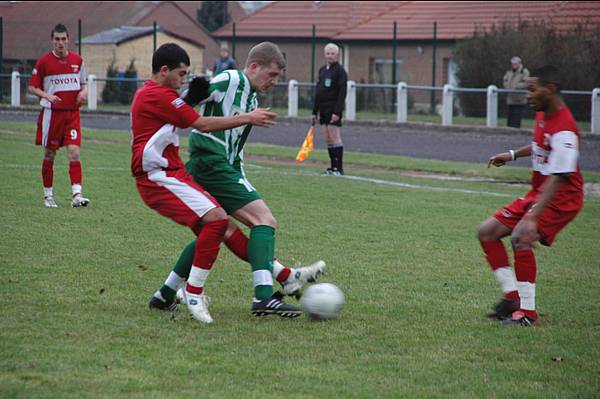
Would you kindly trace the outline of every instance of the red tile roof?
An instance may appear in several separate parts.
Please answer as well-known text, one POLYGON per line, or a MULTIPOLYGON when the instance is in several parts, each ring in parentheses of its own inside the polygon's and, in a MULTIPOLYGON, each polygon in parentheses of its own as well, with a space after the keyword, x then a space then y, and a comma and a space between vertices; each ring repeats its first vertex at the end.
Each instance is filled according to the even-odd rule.
MULTIPOLYGON (((256 12, 236 22, 236 35, 242 37, 312 37, 312 24, 316 25, 316 36, 321 37, 330 37, 359 23, 369 17, 385 11, 399 2, 377 1, 278 1, 270 4, 256 12)), ((230 37, 232 33, 232 25, 230 23, 212 34, 216 37, 230 37)))
MULTIPOLYGON (((91 2, 79 1, 52 2, 48 1, 16 2, 0 1, 0 14, 3 18, 4 32, 4 55, 6 59, 28 60, 36 59, 51 49, 50 32, 56 23, 64 23, 70 31, 71 48, 76 51, 77 47, 77 28, 78 19, 82 19, 82 33, 84 37, 122 26, 152 26, 154 19, 162 27, 178 36, 206 46, 205 64, 210 67, 218 53, 218 45, 206 30, 196 22, 196 10, 201 7, 202 1, 185 2, 181 1, 95 1, 91 2)), ((234 19, 247 15, 236 2, 230 2, 229 8, 234 19)), ((85 58, 85 45, 82 53, 85 58)))
POLYGON ((600 2, 533 1, 535 2, 519 1, 504 2, 494 1, 457 1, 453 2, 437 1, 416 1, 399 5, 365 21, 357 26, 333 36, 339 40, 388 40, 392 37, 393 23, 397 21, 397 36, 398 40, 431 39, 433 30, 433 23, 437 20, 437 38, 442 39, 459 39, 470 36, 476 28, 490 28, 493 24, 500 25, 505 22, 514 23, 521 21, 545 21, 552 22, 559 28, 566 28, 588 17, 594 18, 597 25, 600 21, 600 2))
MULTIPOLYGON (((310 38, 312 34, 312 24, 316 24, 316 37, 324 37, 336 40, 388 40, 392 38, 393 21, 397 21, 397 38, 403 40, 432 39, 433 21, 437 21, 437 35, 440 40, 460 39, 471 35, 476 27, 487 28, 505 21, 515 22, 533 19, 550 22, 562 29, 571 27, 589 17, 592 24, 600 25, 600 2, 572 1, 513 1, 509 2, 495 1, 414 1, 396 2, 374 1, 277 1, 236 23, 236 36, 241 37, 270 38, 310 38)), ((232 37, 232 23, 213 33, 214 37, 232 37)))

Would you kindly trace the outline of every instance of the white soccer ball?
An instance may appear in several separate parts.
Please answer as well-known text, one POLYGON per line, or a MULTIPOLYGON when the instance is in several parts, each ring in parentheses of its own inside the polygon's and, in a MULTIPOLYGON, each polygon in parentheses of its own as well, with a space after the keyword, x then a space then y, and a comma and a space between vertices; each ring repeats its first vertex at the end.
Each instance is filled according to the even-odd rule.
POLYGON ((319 320, 327 320, 336 319, 339 315, 343 307, 345 301, 343 293, 338 287, 333 284, 327 283, 320 283, 312 285, 305 290, 300 299, 301 307, 311 318, 319 320))

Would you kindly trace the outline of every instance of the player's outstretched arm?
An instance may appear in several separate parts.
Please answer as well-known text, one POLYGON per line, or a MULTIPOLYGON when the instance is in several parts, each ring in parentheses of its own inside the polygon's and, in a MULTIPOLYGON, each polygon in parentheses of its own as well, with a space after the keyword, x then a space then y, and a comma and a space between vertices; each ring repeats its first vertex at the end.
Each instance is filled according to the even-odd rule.
POLYGON ((262 127, 272 127, 275 123, 274 119, 278 115, 264 108, 259 108, 247 114, 241 114, 230 117, 199 117, 191 126, 202 132, 220 131, 246 125, 250 125, 262 127))
POLYGON ((531 155, 531 145, 527 145, 515 150, 510 150, 507 152, 500 153, 493 156, 489 158, 487 165, 488 169, 492 165, 499 167, 505 165, 507 162, 516 160, 518 158, 527 156, 531 155))

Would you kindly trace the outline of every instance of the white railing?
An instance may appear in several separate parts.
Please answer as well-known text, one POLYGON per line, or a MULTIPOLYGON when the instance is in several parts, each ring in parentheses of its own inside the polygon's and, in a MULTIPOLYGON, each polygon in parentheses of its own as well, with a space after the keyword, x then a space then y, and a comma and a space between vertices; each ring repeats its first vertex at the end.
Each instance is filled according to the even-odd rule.
MULTIPOLYGON (((525 90, 514 90, 500 89, 493 85, 483 88, 458 88, 447 84, 442 87, 409 85, 405 82, 400 82, 396 85, 386 84, 365 84, 347 81, 346 110, 346 120, 352 121, 356 119, 356 88, 387 88, 396 90, 396 121, 400 123, 406 123, 408 119, 408 90, 442 91, 442 126, 449 126, 453 125, 453 113, 454 93, 486 93, 486 127, 498 127, 498 93, 525 93, 525 90)), ((591 97, 591 134, 600 134, 600 88, 595 88, 592 92, 563 90, 562 93, 566 95, 582 95, 591 97)), ((287 83, 288 97, 288 117, 298 117, 299 95, 298 87, 314 87, 315 83, 307 83, 291 80, 287 83)), ((133 78, 126 79, 120 78, 98 78, 94 75, 88 75, 88 109, 97 110, 98 99, 97 82, 113 80, 142 82, 133 78)), ((20 79, 29 75, 20 75, 17 71, 11 73, 11 106, 18 107, 21 103, 20 79)))

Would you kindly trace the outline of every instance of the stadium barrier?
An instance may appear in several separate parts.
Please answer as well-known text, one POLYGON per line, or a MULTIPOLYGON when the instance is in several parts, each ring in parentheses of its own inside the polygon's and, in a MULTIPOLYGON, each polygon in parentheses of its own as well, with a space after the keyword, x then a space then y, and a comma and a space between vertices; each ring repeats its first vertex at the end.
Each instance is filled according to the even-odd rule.
MULTIPOLYGON (((526 93, 526 90, 519 90, 501 89, 491 85, 486 88, 460 88, 447 84, 442 87, 436 86, 427 86, 409 85, 405 82, 400 82, 396 85, 386 84, 375 84, 357 83, 353 81, 348 81, 346 101, 346 119, 350 121, 356 120, 356 88, 366 88, 395 89, 396 121, 400 123, 406 123, 408 119, 409 100, 408 95, 409 90, 442 91, 441 115, 443 126, 451 126, 453 121, 455 93, 486 93, 486 127, 498 127, 498 95, 512 93, 526 93)), ((600 134, 600 88, 595 88, 591 91, 561 90, 562 95, 583 96, 589 96, 591 100, 591 134, 600 134)), ((314 83, 291 80, 287 83, 281 83, 277 86, 287 86, 288 117, 297 117, 299 105, 299 87, 315 88, 314 83)), ((97 86, 98 82, 107 82, 111 81, 143 83, 145 81, 135 78, 99 78, 94 75, 88 75, 88 109, 96 110, 98 106, 98 93, 97 86)), ((17 70, 9 74, 0 74, 0 78, 11 76, 11 107, 21 107, 21 79, 31 79, 31 75, 20 74, 17 70)))

